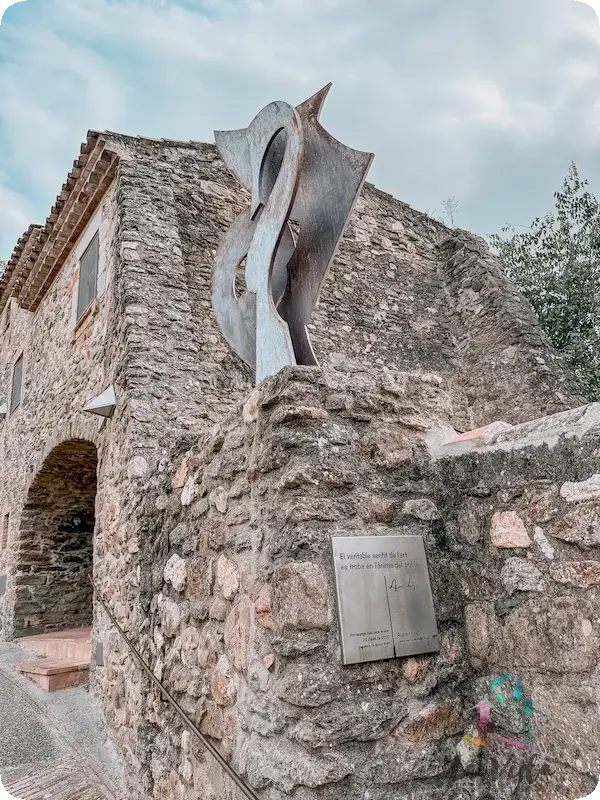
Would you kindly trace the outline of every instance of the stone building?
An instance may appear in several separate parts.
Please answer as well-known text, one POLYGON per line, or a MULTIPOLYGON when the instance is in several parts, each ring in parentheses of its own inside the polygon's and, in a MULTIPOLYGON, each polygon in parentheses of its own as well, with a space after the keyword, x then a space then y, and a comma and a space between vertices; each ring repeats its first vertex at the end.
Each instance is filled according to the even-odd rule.
POLYGON ((446 227, 366 184, 311 321, 311 337, 322 367, 286 370, 253 389, 253 375, 226 344, 211 312, 210 283, 214 252, 225 230, 249 200, 226 170, 213 145, 90 132, 44 226, 32 226, 19 241, 0 281, 0 620, 5 640, 92 628, 86 652, 92 684, 126 765, 132 797, 218 800, 240 796, 139 671, 91 593, 89 575, 156 673, 261 798, 267 800, 437 798, 577 798, 591 791, 600 772, 597 701, 600 646, 597 588, 600 584, 597 407, 582 407, 568 372, 541 332, 528 305, 504 276, 481 239, 446 227), (436 655, 341 668, 329 536, 339 533, 418 533, 425 539, 442 650, 436 655), (479 749, 460 737, 473 727, 473 708, 495 674, 519 672, 545 715, 536 717, 538 750, 479 749), (115 394, 110 416, 92 414, 85 407, 107 392, 115 394))

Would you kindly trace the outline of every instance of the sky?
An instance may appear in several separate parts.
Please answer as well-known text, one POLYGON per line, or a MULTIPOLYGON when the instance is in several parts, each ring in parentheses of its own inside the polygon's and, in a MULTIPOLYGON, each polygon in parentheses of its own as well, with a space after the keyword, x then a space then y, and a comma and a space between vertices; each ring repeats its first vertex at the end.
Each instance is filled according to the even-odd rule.
POLYGON ((455 224, 484 236, 499 231, 504 224, 525 225, 553 208, 553 197, 573 160, 596 194, 600 196, 600 23, 592 7, 572 0, 250 0, 24 0, 5 10, 0 27, 0 258, 8 258, 18 238, 31 222, 44 222, 89 129, 187 140, 214 141, 213 130, 245 127, 262 107, 277 99, 297 105, 327 83, 334 82, 320 119, 330 133, 349 146, 376 154, 368 180, 412 206, 440 216, 444 199, 456 198, 455 224))

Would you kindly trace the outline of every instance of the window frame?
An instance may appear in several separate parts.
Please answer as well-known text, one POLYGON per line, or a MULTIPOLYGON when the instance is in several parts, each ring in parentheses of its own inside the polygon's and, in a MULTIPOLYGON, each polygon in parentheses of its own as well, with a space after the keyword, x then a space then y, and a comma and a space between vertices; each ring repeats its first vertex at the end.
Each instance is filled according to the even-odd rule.
POLYGON ((12 415, 21 405, 23 397, 24 369, 24 353, 23 351, 13 364, 11 386, 9 415, 12 415), (15 405, 15 390, 16 386, 15 381, 16 370, 18 365, 20 365, 19 388, 18 397, 18 401, 15 405))
POLYGON ((99 238, 99 229, 97 229, 80 257, 78 261, 79 273, 76 303, 76 326, 84 318, 97 299, 98 293, 98 282, 100 257, 99 238), (94 273, 93 291, 87 304, 83 308, 81 303, 83 282, 82 281, 84 260, 92 248, 96 250, 94 273))

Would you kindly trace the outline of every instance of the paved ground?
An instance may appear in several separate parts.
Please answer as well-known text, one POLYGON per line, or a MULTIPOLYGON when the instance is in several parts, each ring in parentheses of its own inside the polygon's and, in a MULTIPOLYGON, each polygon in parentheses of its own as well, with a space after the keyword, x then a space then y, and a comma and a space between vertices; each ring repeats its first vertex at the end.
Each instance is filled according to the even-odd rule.
POLYGON ((0 778, 5 789, 18 800, 120 800, 126 796, 122 786, 121 769, 116 755, 110 743, 102 717, 93 699, 84 686, 47 694, 30 681, 14 671, 12 663, 38 657, 15 645, 0 643, 0 778))

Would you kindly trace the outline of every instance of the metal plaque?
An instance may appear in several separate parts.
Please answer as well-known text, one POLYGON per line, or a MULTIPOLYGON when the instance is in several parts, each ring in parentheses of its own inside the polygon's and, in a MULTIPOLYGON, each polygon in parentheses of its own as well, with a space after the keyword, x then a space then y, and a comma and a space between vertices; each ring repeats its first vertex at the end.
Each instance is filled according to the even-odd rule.
POLYGON ((347 665, 440 651, 439 640, 423 538, 417 535, 332 537, 342 656, 342 663, 347 665))

